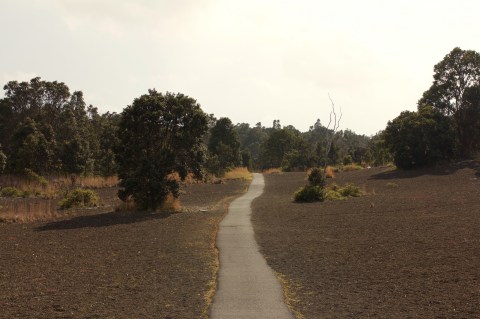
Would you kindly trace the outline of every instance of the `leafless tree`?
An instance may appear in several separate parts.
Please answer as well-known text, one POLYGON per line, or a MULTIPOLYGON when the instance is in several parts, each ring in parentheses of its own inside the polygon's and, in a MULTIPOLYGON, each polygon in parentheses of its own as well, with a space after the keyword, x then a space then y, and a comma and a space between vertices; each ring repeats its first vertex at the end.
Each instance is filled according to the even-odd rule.
POLYGON ((326 147, 326 158, 330 152, 335 135, 340 125, 340 122, 342 118, 342 111, 340 106, 340 113, 338 119, 337 116, 335 104, 333 100, 330 95, 329 93, 328 95, 331 103, 332 109, 330 113, 330 115, 329 122, 327 126, 326 147), (333 126, 331 130, 332 132, 331 136, 329 136, 328 131, 329 133, 331 123, 333 126), (333 124, 332 122, 333 119, 333 124))

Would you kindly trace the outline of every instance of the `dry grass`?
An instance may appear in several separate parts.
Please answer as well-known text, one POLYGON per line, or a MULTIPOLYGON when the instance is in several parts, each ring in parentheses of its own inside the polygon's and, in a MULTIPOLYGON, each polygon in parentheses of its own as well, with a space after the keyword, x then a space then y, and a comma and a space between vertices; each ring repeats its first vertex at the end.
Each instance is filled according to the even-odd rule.
POLYGON ((167 176, 167 179, 172 180, 174 180, 180 183, 188 185, 199 183, 203 182, 202 181, 195 178, 194 174, 193 173, 189 173, 186 177, 184 181, 181 180, 180 175, 176 172, 172 173, 167 176))
POLYGON ((330 166, 327 166, 325 170, 325 174, 326 178, 333 178, 331 179, 335 178, 334 169, 335 171, 334 167, 330 166))
POLYGON ((243 180, 252 180, 252 174, 251 174, 246 167, 237 167, 232 170, 225 173, 224 178, 225 179, 230 180, 234 180, 238 179, 243 180))
POLYGON ((31 198, 27 199, 18 199, 2 198, 0 201, 0 222, 20 222, 20 223, 51 219, 61 215, 57 211, 57 205, 56 200, 52 199, 31 198))
POLYGON ((282 174, 282 170, 279 168, 271 168, 266 170, 265 171, 264 169, 263 174, 268 174, 266 175, 273 174, 282 174))
POLYGON ((119 180, 117 176, 103 177, 94 176, 88 177, 83 177, 75 175, 65 176, 53 176, 46 178, 47 183, 38 183, 40 182, 30 180, 24 177, 11 175, 2 175, 0 178, 0 187, 14 187, 28 194, 33 197, 52 198, 58 197, 58 195, 66 191, 77 187, 98 189, 99 188, 112 187, 117 185, 119 180))
POLYGON ((180 201, 178 197, 174 197, 171 193, 169 193, 166 198, 164 202, 162 204, 160 208, 160 211, 171 212, 177 212, 181 210, 181 206, 180 201))
POLYGON ((0 187, 4 188, 9 187, 13 187, 19 190, 24 198, 0 198, 0 221, 7 222, 28 222, 51 219, 62 215, 57 211, 59 207, 57 201, 70 191, 76 188, 90 188, 95 189, 107 187, 112 187, 118 185, 118 179, 116 176, 106 177, 82 177, 74 175, 68 176, 54 176, 33 180, 27 177, 10 175, 2 175, 0 178, 0 187))

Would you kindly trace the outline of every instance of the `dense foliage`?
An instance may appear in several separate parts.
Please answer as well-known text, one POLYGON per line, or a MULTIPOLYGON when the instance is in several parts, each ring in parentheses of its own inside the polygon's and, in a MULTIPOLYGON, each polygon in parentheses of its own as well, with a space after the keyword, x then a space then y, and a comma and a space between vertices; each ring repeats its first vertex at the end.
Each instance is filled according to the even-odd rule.
POLYGON ((234 129, 234 126, 229 118, 220 118, 210 130, 210 135, 208 143, 209 159, 207 163, 207 168, 213 173, 217 175, 223 175, 226 170, 232 168, 239 166, 241 162, 240 145, 238 134, 234 129))
POLYGON ((395 119, 388 123, 384 136, 384 141, 393 154, 395 162, 399 167, 408 168, 434 164, 460 158, 468 158, 480 150, 480 54, 474 51, 455 48, 448 54, 434 68, 434 80, 430 88, 425 92, 419 101, 417 112, 403 112, 395 119))
POLYGON ((111 175, 117 170, 112 150, 116 142, 116 129, 118 117, 115 113, 107 113, 99 116, 97 109, 91 105, 87 107, 81 91, 70 93, 69 89, 64 83, 43 81, 39 78, 35 78, 28 82, 11 81, 4 86, 5 96, 0 102, 0 166, 6 173, 23 174, 27 168, 41 174, 57 174, 62 173, 111 175))
POLYGON ((455 134, 452 120, 438 111, 431 107, 425 106, 417 112, 404 111, 399 116, 389 123, 384 133, 384 137, 386 142, 390 147, 396 165, 401 168, 408 168, 432 165, 439 162, 448 160, 453 157, 455 148, 455 134))

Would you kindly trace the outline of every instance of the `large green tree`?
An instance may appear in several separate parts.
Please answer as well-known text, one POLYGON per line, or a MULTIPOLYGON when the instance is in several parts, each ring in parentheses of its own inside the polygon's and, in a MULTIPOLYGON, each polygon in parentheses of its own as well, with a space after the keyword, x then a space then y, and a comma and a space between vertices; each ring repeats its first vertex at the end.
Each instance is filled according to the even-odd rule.
POLYGON ((204 151, 202 147, 202 138, 207 130, 207 116, 195 100, 182 94, 160 93, 154 90, 149 90, 148 93, 136 99, 122 112, 119 127, 118 165, 119 169, 120 186, 119 197, 124 201, 131 197, 140 209, 156 209, 162 204, 169 192, 176 197, 180 194, 178 181, 169 178, 170 173, 177 172, 183 180, 190 171, 197 177, 201 177, 201 167, 204 157, 204 151))
POLYGON ((478 149, 480 137, 477 133, 475 125, 480 120, 479 101, 477 92, 480 90, 480 54, 472 50, 463 50, 457 47, 444 57, 434 68, 434 80, 431 86, 423 95, 418 104, 419 109, 425 106, 432 106, 444 114, 451 117, 455 120, 456 130, 460 143, 462 156, 467 156, 478 149))
POLYGON ((386 144, 390 149, 396 165, 401 168, 411 168, 432 165, 442 161, 447 161, 453 157, 455 148, 455 138, 454 127, 452 119, 430 106, 421 107, 418 112, 404 111, 396 118, 388 123, 383 135, 386 144))

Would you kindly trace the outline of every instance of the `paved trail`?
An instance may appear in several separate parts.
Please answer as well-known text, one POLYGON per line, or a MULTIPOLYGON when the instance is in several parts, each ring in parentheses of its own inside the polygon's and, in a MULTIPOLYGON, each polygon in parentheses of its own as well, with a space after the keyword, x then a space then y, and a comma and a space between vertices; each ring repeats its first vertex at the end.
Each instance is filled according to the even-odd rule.
POLYGON ((219 250, 219 259, 220 265, 218 277, 218 288, 212 304, 211 319, 249 318, 276 319, 291 319, 292 316, 284 302, 282 289, 279 282, 261 254, 255 240, 253 228, 250 220, 252 200, 262 194, 264 186, 264 180, 262 174, 253 174, 254 178, 247 193, 231 203, 228 214, 220 224, 217 240, 217 246, 219 250))

